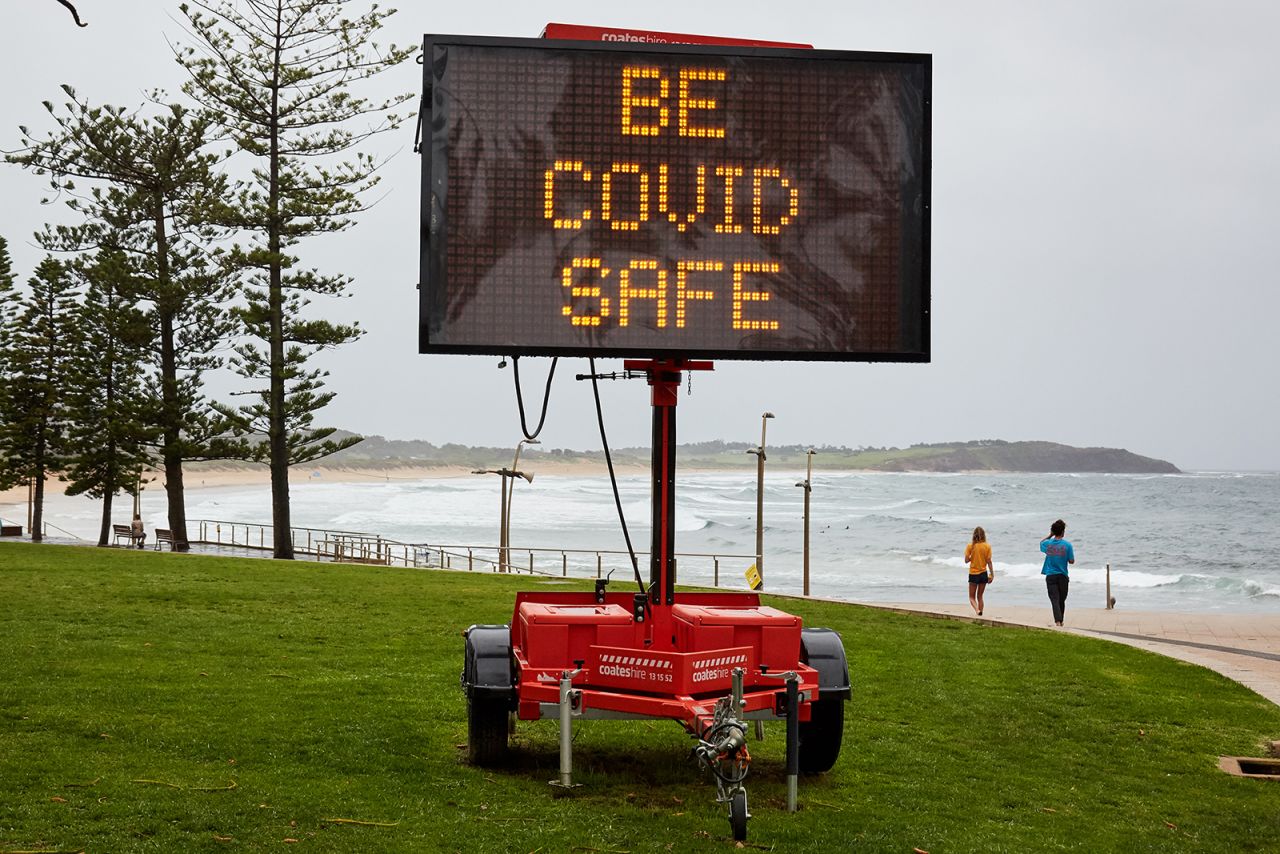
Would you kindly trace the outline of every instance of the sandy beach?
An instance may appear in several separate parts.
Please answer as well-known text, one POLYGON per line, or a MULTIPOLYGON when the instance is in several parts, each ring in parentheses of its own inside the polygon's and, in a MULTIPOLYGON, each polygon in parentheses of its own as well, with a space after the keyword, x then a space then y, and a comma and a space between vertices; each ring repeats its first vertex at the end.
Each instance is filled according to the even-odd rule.
MULTIPOLYGON (((425 466, 327 466, 323 464, 294 466, 290 471, 290 484, 312 483, 318 481, 333 483, 364 483, 372 481, 417 480, 466 476, 472 474, 472 468, 455 465, 425 466)), ((204 488, 252 486, 270 487, 270 473, 265 465, 239 465, 231 466, 201 463, 184 465, 184 490, 198 490, 204 488)), ((523 466, 535 475, 587 476, 607 476, 607 466, 602 462, 591 460, 540 460, 523 466)), ((0 491, 0 507, 25 506, 28 499, 28 489, 24 486, 0 491)), ((64 493, 65 483, 53 476, 46 478, 45 491, 46 503, 66 498, 64 493)), ((144 491, 150 493, 164 491, 163 472, 151 471, 144 477, 147 481, 144 491)), ((614 463, 616 473, 631 475, 647 473, 647 466, 614 463)))
MULTIPOLYGON (((473 477, 473 469, 459 465, 331 466, 312 464, 290 469, 290 486, 411 482, 438 479, 473 477)), ((196 506, 203 496, 230 489, 261 487, 264 495, 270 495, 270 474, 266 465, 245 464, 191 463, 183 469, 184 491, 188 507, 196 506)), ((96 537, 96 521, 90 529, 83 520, 74 526, 67 522, 67 516, 98 519, 102 500, 65 494, 66 483, 51 475, 45 482, 43 521, 51 527, 50 537, 68 533, 81 538, 96 537)), ((608 469, 602 461, 540 459, 520 467, 534 475, 597 478, 607 481, 608 469)), ((28 487, 20 486, 0 491, 0 519, 6 525, 21 525, 26 530, 28 526, 28 487)), ((163 471, 150 471, 144 477, 143 498, 144 516, 146 508, 159 509, 166 500, 163 471)), ((113 522, 128 522, 133 498, 122 492, 114 497, 112 510, 113 522)), ((646 475, 649 468, 633 464, 614 464, 618 476, 646 475)), ((261 519, 241 520, 270 524, 269 516, 261 519)))

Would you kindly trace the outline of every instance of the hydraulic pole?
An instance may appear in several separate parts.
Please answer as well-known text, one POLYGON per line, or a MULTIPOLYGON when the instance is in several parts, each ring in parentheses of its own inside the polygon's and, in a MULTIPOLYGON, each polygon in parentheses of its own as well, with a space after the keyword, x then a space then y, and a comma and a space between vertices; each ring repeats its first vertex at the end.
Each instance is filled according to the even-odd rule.
POLYGON ((624 360, 624 370, 644 372, 652 391, 652 485, 649 605, 652 615, 652 636, 661 648, 667 645, 659 639, 670 637, 670 608, 675 602, 676 567, 675 542, 676 408, 683 370, 713 370, 713 362, 674 359, 656 360, 624 360))

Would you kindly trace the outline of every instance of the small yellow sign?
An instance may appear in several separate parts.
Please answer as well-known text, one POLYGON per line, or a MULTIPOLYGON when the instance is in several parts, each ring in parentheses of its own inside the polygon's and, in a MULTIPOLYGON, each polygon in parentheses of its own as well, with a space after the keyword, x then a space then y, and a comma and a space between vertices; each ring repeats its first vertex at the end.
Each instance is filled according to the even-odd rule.
POLYGON ((751 564, 744 574, 751 590, 759 590, 762 586, 762 578, 755 564, 751 564))

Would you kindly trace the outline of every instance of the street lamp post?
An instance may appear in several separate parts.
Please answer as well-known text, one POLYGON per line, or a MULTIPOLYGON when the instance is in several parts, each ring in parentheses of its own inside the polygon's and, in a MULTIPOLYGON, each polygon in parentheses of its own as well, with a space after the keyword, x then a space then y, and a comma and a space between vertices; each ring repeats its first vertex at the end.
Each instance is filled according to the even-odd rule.
POLYGON ((764 585, 763 550, 763 487, 764 471, 767 421, 775 417, 772 412, 763 412, 762 417, 762 426, 761 441, 759 447, 747 451, 757 456, 757 497, 756 530, 756 568, 760 582, 759 586, 762 590, 764 585))
POLYGON ((505 528, 503 523, 507 516, 507 499, 508 495, 506 478, 521 477, 532 483, 533 475, 511 469, 504 468, 502 469, 485 469, 473 470, 472 474, 498 474, 502 479, 500 483, 500 517, 499 572, 508 572, 507 547, 505 540, 505 528))
POLYGON ((510 547, 510 530, 511 510, 514 494, 514 481, 517 476, 526 478, 530 484, 533 479, 533 475, 523 473, 518 470, 518 464, 523 446, 527 444, 541 444, 537 438, 525 438, 520 440, 516 446, 511 470, 512 474, 509 478, 504 477, 503 481, 506 494, 503 510, 500 548, 502 552, 504 568, 508 563, 510 547))
POLYGON ((807 597, 810 593, 810 500, 812 488, 812 458, 816 451, 810 447, 807 452, 807 463, 806 480, 795 485, 804 489, 803 530, 803 595, 807 597))

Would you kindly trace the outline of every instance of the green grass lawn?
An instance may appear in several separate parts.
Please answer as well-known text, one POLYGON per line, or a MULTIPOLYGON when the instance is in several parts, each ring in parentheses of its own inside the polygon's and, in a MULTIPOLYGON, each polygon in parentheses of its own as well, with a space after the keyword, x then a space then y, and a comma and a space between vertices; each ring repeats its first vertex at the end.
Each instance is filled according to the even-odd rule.
MULTIPOLYGON (((508 622, 515 591, 549 582, 488 575, 0 543, 0 851, 699 852, 734 848, 709 775, 686 760, 691 742, 675 722, 578 721, 574 780, 585 785, 565 797, 547 785, 558 770, 556 722, 520 723, 512 767, 498 772, 465 764, 465 704, 459 686, 463 629, 472 622, 508 622)), ((1270 851, 1280 850, 1280 784, 1233 778, 1215 770, 1219 754, 1258 755, 1262 741, 1280 737, 1280 708, 1212 672, 1119 645, 1046 631, 988 627, 825 603, 782 600, 773 603, 843 633, 855 686, 841 759, 832 773, 801 781, 799 813, 786 814, 782 724, 769 724, 765 742, 752 744, 750 849, 817 852, 1270 851)))

